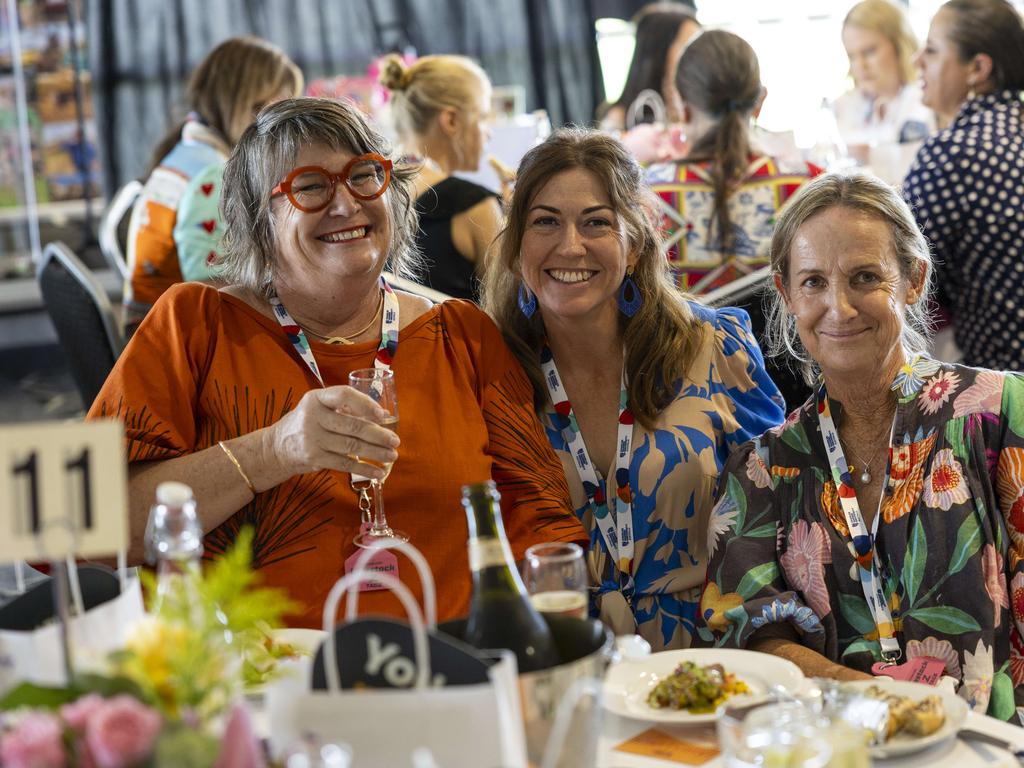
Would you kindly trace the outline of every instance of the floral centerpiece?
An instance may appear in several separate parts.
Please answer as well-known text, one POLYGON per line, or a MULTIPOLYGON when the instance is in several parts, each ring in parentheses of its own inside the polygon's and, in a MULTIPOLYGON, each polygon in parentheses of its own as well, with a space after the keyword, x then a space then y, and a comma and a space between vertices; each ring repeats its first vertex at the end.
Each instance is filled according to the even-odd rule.
MULTIPOLYGON (((24 683, 0 699, 0 764, 8 768, 59 768, 66 765, 90 768, 133 768, 137 766, 214 766, 218 768, 263 766, 263 757, 244 706, 237 703, 242 680, 258 681, 268 677, 275 650, 268 633, 293 606, 280 590, 258 587, 258 576, 251 568, 251 530, 243 529, 234 547, 202 572, 188 571, 161 585, 159 607, 131 629, 124 648, 110 655, 104 674, 77 674, 68 685, 57 688, 24 683)), ((152 575, 141 574, 149 595, 158 593, 152 575)))

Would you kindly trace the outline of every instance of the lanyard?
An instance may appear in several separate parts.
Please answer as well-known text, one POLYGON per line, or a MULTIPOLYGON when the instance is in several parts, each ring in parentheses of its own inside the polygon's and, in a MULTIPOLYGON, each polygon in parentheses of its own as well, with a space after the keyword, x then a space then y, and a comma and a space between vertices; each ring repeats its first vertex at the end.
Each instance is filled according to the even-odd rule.
MULTIPOLYGON (((374 361, 374 368, 388 370, 397 350, 399 321, 399 306, 397 297, 386 281, 381 277, 380 286, 384 293, 383 312, 381 322, 381 339, 374 361)), ((304 331, 294 320, 275 293, 269 299, 276 317, 296 352, 319 382, 321 386, 325 385, 304 331)))
POLYGON ((596 470, 588 452, 566 392, 559 375, 550 349, 544 344, 541 355, 541 365, 555 411, 556 423, 567 442, 602 537, 619 572, 628 576, 631 571, 634 549, 632 511, 632 496, 629 480, 629 469, 634 418, 628 407, 628 394, 624 367, 622 372, 618 419, 618 452, 615 464, 614 480, 616 487, 614 502, 610 507, 596 470))
MULTIPOLYGON (((828 455, 840 505, 843 511, 854 547, 862 588, 878 632, 882 658, 887 662, 894 663, 902 656, 899 644, 894 635, 893 619, 885 597, 878 558, 874 543, 877 533, 884 493, 880 495, 879 503, 870 534, 865 525, 853 487, 849 469, 831 413, 831 407, 823 381, 817 391, 817 407, 819 423, 828 455)), ((884 485, 889 483, 888 461, 884 485)), ((889 445, 891 452, 892 433, 890 429, 889 445)))
MULTIPOLYGON (((397 297, 386 281, 381 277, 379 286, 384 292, 383 311, 381 321, 381 339, 374 360, 374 368, 389 370, 392 361, 397 349, 399 322, 399 305, 397 297)), ((275 293, 269 299, 276 317, 296 352, 319 382, 321 386, 325 385, 304 331, 294 320, 275 293)), ((371 506, 369 494, 370 483, 367 478, 353 473, 350 477, 350 485, 359 497, 359 506, 363 522, 369 522, 371 506)))

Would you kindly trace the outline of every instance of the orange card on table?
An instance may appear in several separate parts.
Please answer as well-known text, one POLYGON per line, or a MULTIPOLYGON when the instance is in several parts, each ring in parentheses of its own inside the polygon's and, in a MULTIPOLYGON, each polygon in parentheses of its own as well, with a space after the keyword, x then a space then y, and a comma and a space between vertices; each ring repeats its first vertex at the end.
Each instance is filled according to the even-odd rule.
POLYGON ((702 765, 720 754, 718 749, 708 745, 682 740, 655 728, 650 728, 614 747, 618 751, 671 761, 687 765, 702 765))

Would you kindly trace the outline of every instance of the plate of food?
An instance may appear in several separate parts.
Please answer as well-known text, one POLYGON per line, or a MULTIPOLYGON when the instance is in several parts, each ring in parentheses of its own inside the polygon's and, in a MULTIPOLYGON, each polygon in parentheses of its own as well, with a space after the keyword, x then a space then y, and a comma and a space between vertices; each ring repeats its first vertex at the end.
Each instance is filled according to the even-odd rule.
POLYGON ((626 717, 656 722, 679 723, 698 723, 715 721, 717 706, 733 696, 757 696, 766 694, 772 689, 795 694, 803 684, 804 678, 798 667, 787 660, 765 654, 733 649, 689 649, 656 653, 638 660, 621 662, 611 667, 604 682, 604 705, 611 712, 626 717))
POLYGON ((963 725, 968 713, 967 703, 953 693, 924 684, 880 678, 876 680, 842 683, 842 690, 858 692, 864 696, 888 703, 888 720, 879 741, 870 748, 871 758, 890 758, 922 750, 954 737, 963 725))

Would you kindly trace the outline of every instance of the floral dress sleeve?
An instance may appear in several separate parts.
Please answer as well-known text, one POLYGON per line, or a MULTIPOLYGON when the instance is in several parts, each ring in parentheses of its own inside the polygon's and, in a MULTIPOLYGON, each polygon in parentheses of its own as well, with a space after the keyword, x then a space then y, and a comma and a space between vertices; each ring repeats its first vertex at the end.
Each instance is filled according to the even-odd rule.
MULTIPOLYGON (((1020 691, 1024 686, 1024 377, 1018 374, 1007 374, 1004 379, 1001 402, 1001 443, 996 460, 995 487, 999 507, 1006 524, 1009 540, 1005 565, 1009 596, 1009 608, 1011 613, 1009 678, 1014 689, 1020 691)), ((1016 705, 1009 702, 1024 700, 1024 694, 998 690, 1001 676, 997 674, 993 686, 993 702, 1007 701, 1003 706, 1007 717, 1016 705)), ((1004 713, 989 712, 1005 718, 1004 713)))
MULTIPOLYGON (((825 652, 825 631, 817 613, 785 580, 778 545, 779 531, 790 527, 790 522, 782 519, 787 513, 778 502, 776 487, 783 479, 769 469, 767 441, 771 439, 770 434, 746 443, 730 457, 721 478, 718 501, 711 514, 708 529, 709 568, 700 608, 705 625, 698 630, 703 641, 722 646, 744 648, 759 629, 772 624, 789 624, 795 629, 804 645, 820 652, 825 652)), ((819 545, 827 551, 827 539, 821 535, 819 545)), ((816 531, 807 532, 812 540, 816 531)))

